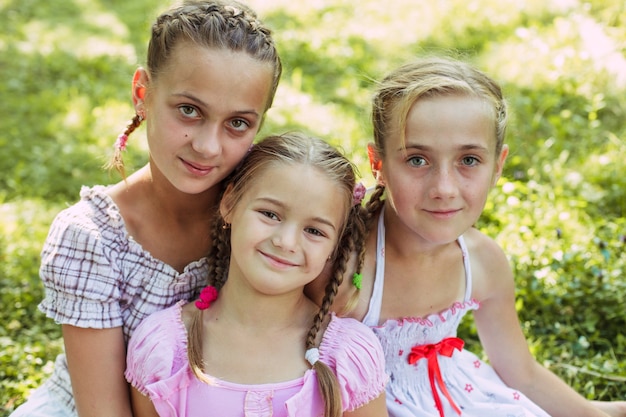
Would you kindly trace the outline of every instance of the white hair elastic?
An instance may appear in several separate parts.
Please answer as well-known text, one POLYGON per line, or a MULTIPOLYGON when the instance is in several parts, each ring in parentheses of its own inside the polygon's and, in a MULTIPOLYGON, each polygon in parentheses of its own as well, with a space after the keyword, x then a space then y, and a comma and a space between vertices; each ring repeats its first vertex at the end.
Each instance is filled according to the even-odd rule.
POLYGON ((319 359, 319 349, 317 348, 309 348, 305 353, 305 358, 311 365, 312 367, 319 359))

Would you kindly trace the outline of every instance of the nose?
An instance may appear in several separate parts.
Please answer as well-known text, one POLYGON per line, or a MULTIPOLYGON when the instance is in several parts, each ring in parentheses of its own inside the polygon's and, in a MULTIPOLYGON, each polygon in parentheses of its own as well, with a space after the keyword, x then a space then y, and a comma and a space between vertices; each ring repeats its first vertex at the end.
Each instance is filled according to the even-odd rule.
POLYGON ((296 227, 291 225, 283 224, 276 230, 272 237, 272 244, 276 247, 281 249, 287 252, 293 252, 298 244, 298 233, 296 227))
POLYGON ((221 128, 216 124, 214 123, 209 125, 201 131, 197 132, 192 139, 191 145, 194 151, 206 157, 212 157, 220 154, 222 149, 221 138, 221 128))
POLYGON ((458 192, 458 183, 453 168, 441 167, 432 174, 432 182, 429 193, 431 198, 438 199, 447 199, 454 198, 458 192))

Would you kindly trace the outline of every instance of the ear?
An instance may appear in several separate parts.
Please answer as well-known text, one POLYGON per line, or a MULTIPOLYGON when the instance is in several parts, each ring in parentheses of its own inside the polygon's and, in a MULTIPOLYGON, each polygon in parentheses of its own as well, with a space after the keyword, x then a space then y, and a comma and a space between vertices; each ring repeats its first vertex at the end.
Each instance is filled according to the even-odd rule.
POLYGON ((384 185, 384 181, 382 175, 382 161, 374 143, 368 143, 367 150, 370 166, 372 173, 376 180, 378 184, 384 185))
POLYGON ((504 144, 496 162, 496 165, 492 181, 492 186, 495 186, 497 182, 501 176, 505 162, 506 159, 508 155, 509 151, 508 145, 504 144))
POLYGON ((220 214, 226 223, 231 223, 231 216, 234 203, 233 199, 234 199, 232 191, 233 187, 232 184, 229 184, 226 189, 221 199, 219 208, 220 214))
POLYGON ((132 97, 135 108, 138 112, 143 108, 143 104, 145 100, 146 92, 146 87, 149 83, 149 78, 146 70, 140 67, 135 71, 132 82, 132 97))

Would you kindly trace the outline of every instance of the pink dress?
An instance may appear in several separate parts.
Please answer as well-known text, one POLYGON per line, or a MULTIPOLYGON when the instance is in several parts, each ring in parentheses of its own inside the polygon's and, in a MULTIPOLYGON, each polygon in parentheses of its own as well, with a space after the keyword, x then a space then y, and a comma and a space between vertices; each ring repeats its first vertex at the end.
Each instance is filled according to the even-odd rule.
POLYGON ((471 298, 472 280, 469 255, 462 236, 458 240, 466 272, 466 288, 463 301, 457 302, 442 312, 425 317, 409 317, 397 319, 389 319, 380 324, 380 315, 384 283, 385 256, 385 232, 382 212, 379 218, 375 283, 368 311, 362 322, 370 326, 381 342, 385 356, 387 371, 390 377, 386 399, 390 417, 412 417, 469 416, 484 417, 497 416, 502 417, 547 416, 549 415, 517 390, 510 388, 501 380, 492 367, 470 352, 462 348, 462 341, 456 337, 458 325, 466 313, 479 308, 479 303, 471 298), (440 404, 441 414, 436 404, 440 404))
MULTIPOLYGON (((247 385, 224 381, 211 377, 215 382, 210 385, 202 382, 195 377, 189 366, 187 355, 187 333, 181 318, 182 301, 171 308, 153 314, 140 324, 130 340, 127 358, 126 378, 138 390, 151 398, 160 417, 181 416, 276 417, 317 417, 323 415, 323 403, 320 395, 315 370, 309 370, 300 378, 290 381, 257 385, 247 385)), ((388 379, 384 369, 383 355, 380 343, 368 328, 356 320, 333 316, 319 347, 320 359, 334 370, 340 385, 344 410, 351 411, 378 397, 384 390, 388 379)))

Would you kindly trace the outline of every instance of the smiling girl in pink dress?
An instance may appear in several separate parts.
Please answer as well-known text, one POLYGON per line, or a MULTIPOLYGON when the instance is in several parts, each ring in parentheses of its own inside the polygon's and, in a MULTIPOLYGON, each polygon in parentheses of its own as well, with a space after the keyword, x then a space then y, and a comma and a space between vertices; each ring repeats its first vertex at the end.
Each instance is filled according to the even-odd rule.
POLYGON ((129 344, 127 377, 132 387, 134 417, 156 416, 303 417, 382 417, 387 415, 384 391, 387 379, 380 345, 374 334, 364 325, 356 320, 328 314, 348 261, 363 232, 360 199, 354 200, 355 176, 351 163, 323 140, 292 134, 268 137, 255 145, 227 185, 213 231, 213 244, 209 257, 209 285, 196 303, 181 303, 148 317, 136 330, 129 344), (332 272, 320 307, 303 294, 303 287, 316 278, 327 265, 332 272))

